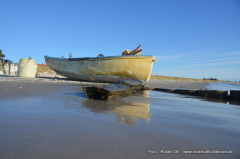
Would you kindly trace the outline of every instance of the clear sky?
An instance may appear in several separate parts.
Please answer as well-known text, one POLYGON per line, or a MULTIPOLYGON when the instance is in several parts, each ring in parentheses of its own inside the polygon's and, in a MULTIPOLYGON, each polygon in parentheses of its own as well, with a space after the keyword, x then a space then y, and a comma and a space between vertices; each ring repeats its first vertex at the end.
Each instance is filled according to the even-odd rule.
POLYGON ((0 48, 6 56, 6 58, 18 63, 20 58, 27 58, 30 56, 39 63, 45 63, 44 55, 59 57, 63 56, 67 57, 70 52, 76 57, 96 57, 99 53, 108 56, 113 56, 120 55, 126 49, 134 49, 141 43, 144 55, 155 55, 157 62, 154 63, 152 74, 155 75, 196 78, 215 78, 222 80, 240 81, 240 0, 87 0, 0 0, 0 48))

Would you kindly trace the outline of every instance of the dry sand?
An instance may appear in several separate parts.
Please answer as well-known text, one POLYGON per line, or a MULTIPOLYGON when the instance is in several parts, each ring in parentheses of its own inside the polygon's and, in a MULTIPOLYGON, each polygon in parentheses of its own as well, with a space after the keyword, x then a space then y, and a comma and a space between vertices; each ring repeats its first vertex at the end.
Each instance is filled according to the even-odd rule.
MULTIPOLYGON (((50 93, 59 91, 65 84, 80 85, 90 86, 109 85, 106 83, 99 83, 89 82, 77 81, 69 80, 68 78, 56 76, 44 76, 36 78, 21 78, 8 76, 8 77, 4 76, 6 77, 0 77, 0 99, 16 97, 36 95, 44 93, 50 93)), ((197 82, 175 81, 169 81, 153 80, 149 80, 148 85, 147 83, 146 87, 157 88, 175 88, 196 89, 204 89, 206 88, 204 87, 208 85, 208 83, 202 82, 197 82)))
MULTIPOLYGON (((40 75, 43 75, 36 78, 22 78, 10 76, 0 76, 0 82, 7 82, 5 81, 12 82, 23 82, 32 84, 35 83, 43 83, 62 84, 72 84, 91 85, 89 86, 96 85, 107 85, 110 83, 96 83, 92 82, 78 81, 72 80, 62 76, 58 75, 54 75, 48 72, 46 72, 40 75)), ((205 82, 185 81, 176 81, 168 80, 170 81, 164 80, 149 80, 149 81, 146 86, 146 87, 157 88, 174 88, 193 89, 205 89, 205 85, 206 86, 209 84, 205 82)), ((10 83, 9 86, 11 85, 10 83)), ((3 88, 6 89, 8 88, 3 88)))

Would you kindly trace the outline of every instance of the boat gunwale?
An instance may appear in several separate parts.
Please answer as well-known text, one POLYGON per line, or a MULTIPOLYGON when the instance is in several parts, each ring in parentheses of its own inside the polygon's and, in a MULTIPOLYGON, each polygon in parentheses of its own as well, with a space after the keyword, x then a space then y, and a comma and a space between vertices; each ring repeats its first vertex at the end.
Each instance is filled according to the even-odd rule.
MULTIPOLYGON (((101 58, 97 57, 88 57, 74 58, 66 58, 56 57, 52 57, 45 55, 44 57, 46 58, 59 60, 74 61, 74 60, 67 60, 70 59, 80 59, 82 58, 82 60, 100 60, 98 59, 102 60, 102 59, 106 60, 121 59, 144 59, 155 58, 155 55, 131 55, 115 56, 111 56, 99 57, 101 58)), ((77 61, 78 61, 80 60, 75 60, 77 61)))

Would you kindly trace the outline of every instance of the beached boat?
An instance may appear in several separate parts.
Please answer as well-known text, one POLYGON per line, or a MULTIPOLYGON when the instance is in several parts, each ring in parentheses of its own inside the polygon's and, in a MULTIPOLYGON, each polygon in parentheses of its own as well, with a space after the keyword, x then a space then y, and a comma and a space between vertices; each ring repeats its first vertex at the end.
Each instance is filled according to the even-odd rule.
POLYGON ((111 56, 103 57, 99 58, 99 57, 92 58, 88 57, 84 58, 58 58, 46 56, 45 57, 46 64, 52 69, 61 75, 83 81, 101 82, 110 83, 114 83, 122 79, 133 79, 138 80, 144 85, 147 83, 150 77, 155 56, 131 55, 129 56, 111 56))

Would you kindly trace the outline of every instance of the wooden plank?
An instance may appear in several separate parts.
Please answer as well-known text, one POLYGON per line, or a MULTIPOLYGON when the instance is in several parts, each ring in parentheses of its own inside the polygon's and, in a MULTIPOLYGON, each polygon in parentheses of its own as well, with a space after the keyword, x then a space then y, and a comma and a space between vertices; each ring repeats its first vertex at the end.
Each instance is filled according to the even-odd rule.
POLYGON ((86 95, 89 99, 94 100, 107 100, 115 98, 121 96, 125 96, 133 92, 144 89, 144 87, 145 86, 141 85, 141 82, 137 80, 130 79, 128 80, 121 80, 118 82, 117 83, 105 86, 86 87, 83 87, 83 90, 86 91, 86 95))
POLYGON ((238 90, 230 90, 230 99, 234 101, 240 101, 240 91, 238 90))

